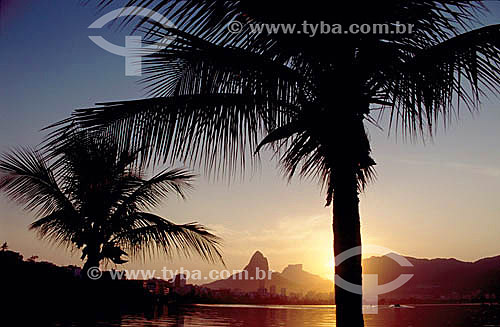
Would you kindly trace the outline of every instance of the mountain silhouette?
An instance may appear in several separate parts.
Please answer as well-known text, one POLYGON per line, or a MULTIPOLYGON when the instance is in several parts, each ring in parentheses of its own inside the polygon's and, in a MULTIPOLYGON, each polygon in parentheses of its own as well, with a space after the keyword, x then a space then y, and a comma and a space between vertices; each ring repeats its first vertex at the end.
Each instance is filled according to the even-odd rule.
POLYGON ((363 274, 378 274, 378 285, 385 284, 395 279, 402 274, 414 274, 411 280, 401 287, 389 293, 382 295, 385 299, 396 298, 434 299, 438 298, 453 299, 471 299, 493 293, 500 294, 500 256, 486 258, 472 262, 465 262, 453 258, 447 259, 421 259, 410 257, 405 257, 414 267, 402 267, 388 256, 366 258, 363 263, 363 274))
MULTIPOLYGON (((413 298, 419 300, 446 299, 457 300, 477 299, 488 294, 500 294, 500 256, 481 259, 474 262, 465 262, 452 258, 422 259, 411 257, 404 257, 411 263, 413 267, 403 267, 388 256, 372 257, 363 260, 363 274, 378 274, 378 285, 389 283, 402 274, 413 274, 412 279, 401 287, 389 293, 383 294, 379 298, 392 299, 408 299, 413 298)), ((305 294, 310 291, 325 293, 333 292, 333 282, 303 270, 302 264, 290 264, 281 272, 271 272, 271 279, 257 280, 256 272, 257 268, 261 271, 269 271, 269 261, 260 251, 256 251, 241 273, 237 273, 226 279, 216 281, 203 285, 208 288, 215 289, 227 289, 240 290, 246 292, 254 292, 264 287, 269 291, 273 285, 279 295, 283 287, 289 296, 292 292, 305 294)))
POLYGON ((249 262, 245 268, 243 270, 247 271, 254 274, 250 276, 255 276, 255 271, 256 273, 257 269, 264 271, 269 271, 269 266, 267 258, 259 251, 256 251, 251 258, 249 262))
POLYGON ((213 289, 226 289, 239 290, 247 292, 255 292, 262 288, 266 288, 269 292, 273 286, 277 293, 280 294, 282 289, 286 289, 288 295, 293 292, 298 293, 306 293, 310 291, 328 293, 333 291, 333 285, 332 281, 327 280, 303 270, 301 264, 288 265, 282 273, 269 271, 269 263, 267 259, 260 251, 256 251, 241 273, 235 274, 226 279, 215 281, 202 286, 213 289), (257 279, 257 270, 269 272, 265 279, 257 279))

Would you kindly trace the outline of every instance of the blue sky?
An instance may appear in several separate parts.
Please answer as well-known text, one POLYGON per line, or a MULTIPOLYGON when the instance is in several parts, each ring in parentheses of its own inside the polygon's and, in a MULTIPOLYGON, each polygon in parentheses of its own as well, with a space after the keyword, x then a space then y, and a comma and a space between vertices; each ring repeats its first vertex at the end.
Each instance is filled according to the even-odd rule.
MULTIPOLYGON (((464 110, 459 121, 453 124, 446 132, 441 129, 433 141, 426 144, 408 144, 387 135, 387 130, 370 129, 379 178, 361 197, 363 242, 384 246, 406 255, 421 257, 453 257, 469 260, 500 254, 498 235, 500 228, 500 112, 499 99, 485 100, 481 113, 473 117, 464 110)), ((124 76, 125 59, 106 52, 90 41, 87 36, 97 33, 86 28, 100 16, 93 6, 82 7, 76 0, 20 0, 11 8, 3 11, 0 21, 0 118, 0 152, 17 145, 37 145, 43 137, 40 129, 69 115, 73 109, 92 106, 95 102, 139 98, 143 94, 136 78, 124 76)), ((241 269, 255 250, 261 250, 270 260, 271 268, 281 270, 287 263, 304 263, 305 269, 326 276, 330 269, 332 236, 330 208, 324 208, 324 196, 316 183, 296 180, 288 185, 281 175, 266 153, 260 170, 248 173, 244 181, 236 181, 230 185, 200 176, 188 201, 170 200, 157 212, 179 223, 195 220, 208 225, 224 237, 226 260, 231 269, 241 269)), ((7 240, 12 248, 28 256, 38 254, 41 258, 63 264, 79 262, 78 258, 35 239, 35 235, 26 229, 33 218, 2 198, 0 202, 0 241, 7 240)), ((116 26, 97 32, 113 43, 122 44, 129 31, 117 31, 116 26)), ((500 2, 487 2, 493 12, 484 20, 488 23, 500 23, 500 2)), ((168 265, 190 267, 209 267, 197 261, 177 260, 168 265)), ((157 268, 166 264, 163 260, 154 260, 146 264, 157 268)))

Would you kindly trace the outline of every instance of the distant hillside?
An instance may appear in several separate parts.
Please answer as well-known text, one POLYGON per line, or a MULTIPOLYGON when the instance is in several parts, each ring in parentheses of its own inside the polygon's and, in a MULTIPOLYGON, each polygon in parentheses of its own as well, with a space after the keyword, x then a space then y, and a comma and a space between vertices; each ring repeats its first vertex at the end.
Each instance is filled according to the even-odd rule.
POLYGON ((393 280, 403 273, 414 274, 413 278, 406 284, 400 288, 390 293, 380 296, 384 298, 414 298, 427 299, 436 298, 459 299, 476 298, 480 296, 493 293, 500 294, 500 256, 482 259, 474 262, 465 262, 454 259, 419 259, 411 257, 406 257, 414 267, 402 267, 386 255, 381 257, 372 257, 364 260, 363 274, 378 274, 379 284, 384 284, 393 280))
POLYGON ((243 270, 247 272, 248 278, 244 279, 245 273, 236 274, 226 279, 217 281, 203 285, 208 288, 215 289, 238 289, 242 291, 249 292, 258 291, 259 288, 266 288, 269 292, 272 286, 276 288, 276 293, 280 294, 282 288, 285 288, 288 296, 291 292, 302 293, 306 293, 310 291, 328 293, 333 291, 333 283, 316 275, 304 271, 301 264, 295 265, 290 265, 284 269, 282 273, 274 272, 271 275, 271 279, 257 280, 256 272, 257 268, 262 271, 269 271, 269 264, 267 258, 258 250, 251 258, 248 264, 243 270))

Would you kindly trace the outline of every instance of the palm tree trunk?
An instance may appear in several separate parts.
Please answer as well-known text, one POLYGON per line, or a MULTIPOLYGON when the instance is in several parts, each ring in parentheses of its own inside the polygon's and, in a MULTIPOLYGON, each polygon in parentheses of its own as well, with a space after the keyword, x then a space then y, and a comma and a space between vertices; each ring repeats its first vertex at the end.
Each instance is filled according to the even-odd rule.
POLYGON ((90 268, 95 267, 99 268, 100 261, 98 251, 94 250, 89 252, 87 258, 87 260, 83 266, 81 275, 83 279, 90 280, 93 278, 89 278, 89 274, 88 272, 90 268))
MULTIPOLYGON (((334 189, 333 202, 333 223, 334 245, 334 255, 337 256, 345 251, 355 247, 361 246, 359 203, 356 171, 354 167, 348 165, 345 167, 336 167, 333 182, 334 189)), ((336 327, 360 327, 364 326, 362 311, 362 295, 350 292, 336 285, 335 286, 336 318, 336 327)), ((362 285, 362 278, 361 255, 356 255, 344 261, 335 268, 335 273, 347 281, 357 285, 362 285)))

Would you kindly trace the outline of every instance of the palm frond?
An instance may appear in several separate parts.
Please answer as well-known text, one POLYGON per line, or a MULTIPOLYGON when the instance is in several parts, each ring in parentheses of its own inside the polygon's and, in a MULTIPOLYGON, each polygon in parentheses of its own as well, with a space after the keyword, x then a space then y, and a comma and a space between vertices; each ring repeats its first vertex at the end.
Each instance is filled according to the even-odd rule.
POLYGON ((299 92, 314 91, 314 87, 306 80, 305 67, 301 67, 289 57, 252 51, 241 47, 229 47, 213 43, 201 38, 173 28, 160 28, 152 34, 154 38, 146 43, 156 44, 167 37, 175 37, 175 41, 162 51, 150 50, 144 54, 151 52, 144 61, 145 67, 142 71, 149 76, 142 80, 151 95, 157 97, 188 94, 214 94, 219 93, 255 95, 290 103, 296 103, 299 92))
POLYGON ((137 255, 147 250, 151 256, 158 253, 164 253, 169 257, 176 255, 184 256, 188 258, 195 254, 210 262, 223 262, 222 256, 220 250, 220 239, 205 228, 197 223, 193 223, 178 225, 154 214, 142 212, 136 212, 133 218, 136 220, 138 227, 125 231, 116 235, 113 241, 120 245, 132 255, 137 255))
POLYGON ((441 118, 445 125, 454 112, 457 116, 461 103, 465 105, 469 111, 478 110, 481 96, 485 96, 485 90, 489 91, 493 94, 498 94, 500 82, 500 25, 490 25, 457 36, 424 50, 418 51, 416 55, 403 62, 393 66, 389 76, 385 76, 388 97, 393 104, 391 115, 396 126, 400 126, 404 132, 414 136, 418 132, 422 133, 428 131, 431 135, 441 118))
MULTIPOLYGON (((255 149, 258 139, 265 127, 263 122, 274 112, 285 110, 286 104, 270 100, 264 97, 235 94, 198 94, 130 101, 107 103, 98 108, 77 110, 74 115, 74 119, 81 128, 90 128, 117 138, 118 143, 132 149, 144 149, 140 154, 145 158, 163 158, 172 162, 180 160, 192 165, 203 165, 206 171, 212 171, 217 166, 216 175, 222 175, 227 172, 228 177, 239 167, 245 167, 245 153, 252 153, 255 149)), ((68 128, 64 125, 49 136, 56 144, 58 139, 64 138, 68 128)))
POLYGON ((299 133, 304 130, 301 126, 299 121, 293 121, 285 125, 279 127, 269 132, 262 140, 258 145, 255 152, 259 152, 261 148, 269 144, 272 144, 291 137, 295 134, 299 133))
POLYGON ((71 202, 60 188, 52 171, 48 163, 39 152, 29 148, 20 148, 11 152, 2 154, 0 161, 0 191, 4 191, 7 197, 12 200, 23 206, 25 210, 34 211, 36 216, 41 216, 49 214, 57 210, 64 210, 75 211, 71 202))
POLYGON ((122 214, 133 208, 143 210, 150 209, 157 206, 170 195, 173 194, 185 199, 186 192, 193 188, 191 183, 195 175, 183 169, 173 169, 162 171, 149 180, 139 180, 136 184, 132 192, 128 193, 122 193, 125 197, 118 202, 114 215, 118 220, 122 214))
POLYGON ((62 246, 69 246, 75 241, 75 237, 79 236, 82 232, 84 221, 81 220, 81 216, 77 214, 75 210, 66 210, 57 210, 46 216, 40 218, 30 224, 29 229, 36 231, 39 237, 41 238, 62 246))
MULTIPOLYGON (((136 12, 139 13, 145 9, 160 13, 171 21, 175 22, 176 26, 188 32, 196 32, 208 36, 212 36, 213 40, 216 40, 217 32, 241 12, 237 1, 222 1, 218 0, 212 1, 199 1, 159 0, 131 0, 120 3, 126 6, 135 6, 141 8, 136 12), (192 26, 194 21, 196 25, 192 26)), ((98 4, 102 9, 116 1, 115 0, 98 0, 98 4)), ((149 18, 145 17, 144 19, 140 20, 137 27, 143 26, 144 24, 149 23, 149 18)), ((128 24, 134 21, 133 16, 123 19, 122 24, 128 24)))
MULTIPOLYGON (((137 6, 161 13, 174 23, 179 29, 194 35, 200 36, 213 43, 233 45, 244 43, 251 43, 247 40, 252 37, 249 28, 245 25, 241 33, 230 33, 227 29, 227 24, 233 20, 237 19, 243 22, 272 23, 296 23, 301 24, 304 20, 315 23, 319 21, 341 23, 347 25, 354 23, 394 23, 398 21, 404 24, 413 23, 417 32, 413 37, 416 42, 420 40, 434 38, 446 38, 451 34, 456 33, 459 28, 468 28, 472 23, 476 22, 475 17, 485 9, 482 0, 456 0, 422 1, 417 0, 400 2, 392 1, 363 4, 363 10, 359 10, 358 4, 350 2, 336 2, 333 11, 331 4, 318 2, 313 6, 306 6, 302 3, 293 4, 285 0, 276 0, 272 2, 266 2, 250 0, 215 0, 209 1, 187 0, 132 0, 128 1, 106 0, 93 1, 103 8, 113 3, 117 3, 128 6, 137 6)), ((306 34, 301 38, 294 35, 273 34, 264 36, 265 40, 306 40, 310 38, 306 34)), ((147 17, 139 22, 139 26, 143 26, 149 22, 147 17)), ((134 21, 132 17, 124 20, 125 24, 134 21)), ((266 42, 261 40, 260 44, 265 46, 266 42)))

